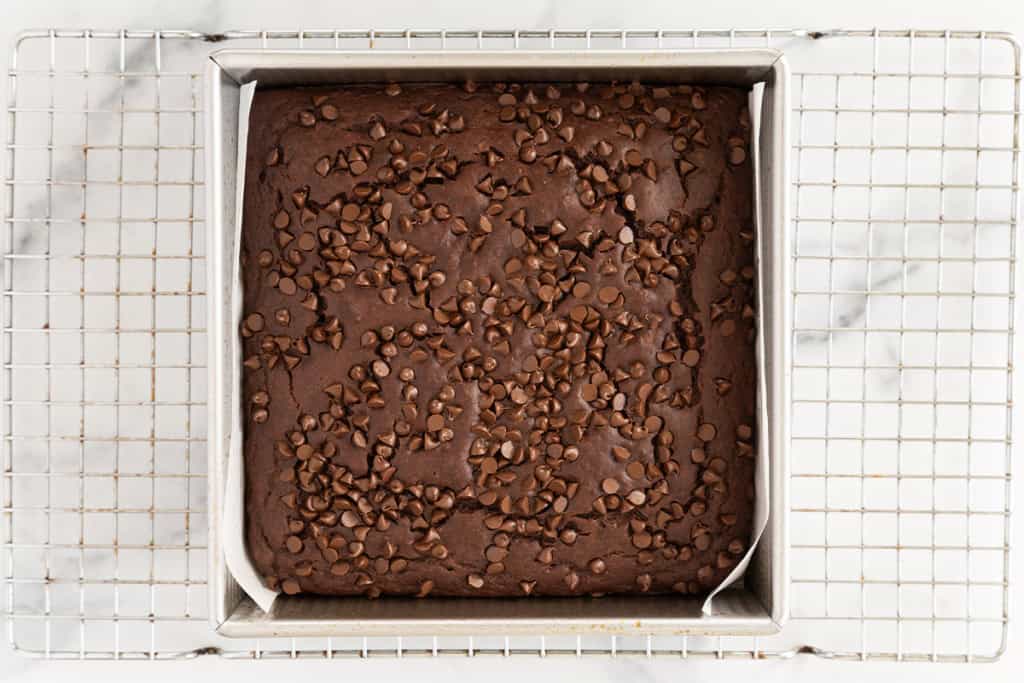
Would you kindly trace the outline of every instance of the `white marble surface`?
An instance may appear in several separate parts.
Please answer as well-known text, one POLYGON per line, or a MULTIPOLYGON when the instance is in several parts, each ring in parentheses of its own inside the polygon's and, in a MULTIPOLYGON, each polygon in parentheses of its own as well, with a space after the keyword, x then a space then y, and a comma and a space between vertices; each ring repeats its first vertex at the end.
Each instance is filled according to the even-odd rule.
MULTIPOLYGON (((252 2, 136 3, 105 1, 86 4, 64 1, 47 3, 13 2, 6 4, 0 35, 6 45, 17 30, 30 27, 76 27, 183 28, 211 31, 233 28, 279 29, 336 27, 341 28, 588 28, 629 27, 633 28, 808 27, 852 27, 983 28, 1008 30, 1024 36, 1024 11, 1010 3, 983 1, 965 3, 916 1, 897 4, 866 0, 853 6, 830 9, 819 5, 790 2, 760 3, 717 3, 707 8, 671 3, 625 4, 594 0, 588 3, 526 0, 484 8, 467 3, 394 2, 351 7, 333 3, 272 3, 252 2)), ((346 664, 311 662, 300 663, 303 674, 335 672, 343 665, 345 675, 392 677, 415 675, 424 680, 448 680, 455 676, 472 675, 498 681, 533 675, 553 677, 585 675, 598 680, 667 680, 681 677, 728 679, 755 675, 768 679, 817 679, 823 675, 850 680, 868 675, 892 675, 892 665, 827 662, 806 656, 787 662, 689 660, 685 662, 664 659, 606 658, 533 660, 459 659, 401 661, 383 660, 346 664)), ((100 408, 87 416, 88 436, 108 436, 118 429, 123 436, 138 428, 143 438, 152 429, 156 435, 169 438, 202 437, 202 419, 188 420, 189 402, 205 399, 205 385, 201 370, 187 377, 188 370, 171 368, 154 383, 147 370, 122 373, 120 383, 98 370, 82 387, 78 372, 69 373, 66 382, 51 383, 50 398, 75 403, 84 395, 93 401, 167 401, 180 404, 155 411, 143 404, 137 419, 122 411, 120 425, 100 408)), ((795 397, 808 401, 797 406, 793 434, 810 438, 825 435, 865 433, 883 439, 941 436, 960 437, 969 432, 975 437, 1002 433, 1001 417, 996 410, 990 418, 967 417, 957 407, 933 415, 930 409, 882 410, 875 414, 862 413, 860 403, 834 409, 826 416, 815 400, 825 398, 825 371, 809 369, 799 371, 795 397)), ((187 663, 152 665, 129 663, 39 663, 14 657, 0 647, 0 678, 23 680, 48 680, 83 677, 107 680, 143 676, 172 679, 188 675, 204 679, 227 674, 256 676, 295 675, 295 662, 234 663, 209 657, 187 663)), ((870 364, 887 365, 901 359, 904 364, 933 364, 935 353, 940 353, 944 365, 967 363, 970 350, 963 338, 950 334, 938 351, 929 345, 935 333, 905 336, 902 347, 895 335, 877 335, 865 349, 862 337, 854 332, 823 333, 806 332, 796 340, 797 363, 870 364)), ((857 329, 867 324, 873 327, 912 326, 934 327, 938 315, 944 327, 963 327, 963 312, 951 298, 944 302, 942 312, 929 308, 929 300, 920 298, 902 311, 883 298, 868 303, 863 295, 835 296, 832 307, 810 295, 806 301, 797 301, 797 327, 857 329)), ((933 291, 939 274, 935 267, 921 260, 901 278, 899 262, 874 261, 870 274, 859 261, 842 261, 832 268, 831 285, 834 290, 890 289, 896 293, 902 280, 905 291, 933 291)), ((866 489, 852 493, 840 487, 821 493, 821 480, 809 479, 794 483, 794 506, 801 500, 820 502, 824 494, 834 506, 865 504, 869 507, 893 507, 898 499, 905 507, 963 505, 963 491, 939 489, 933 499, 916 497, 921 488, 866 489)), ((100 488, 83 494, 98 505, 117 494, 120 507, 146 507, 153 496, 162 509, 184 509, 186 500, 201 504, 203 492, 185 488, 183 478, 169 479, 150 489, 149 479, 123 482, 116 492, 103 489, 104 478, 95 479, 100 488)), ((146 335, 121 335, 120 361, 147 364, 151 352, 162 366, 203 364, 205 355, 204 341, 197 335, 191 350, 184 346, 184 335, 168 334, 155 340, 146 335)), ((879 370, 868 373, 832 371, 829 399, 890 401, 901 387, 897 370, 879 370)), ((53 289, 84 286, 96 291, 112 288, 113 273, 100 263, 88 271, 51 269, 48 274, 30 263, 15 271, 17 290, 39 290, 48 284, 53 289)), ((202 298, 194 296, 191 311, 173 302, 135 308, 131 302, 123 303, 120 312, 122 326, 142 327, 187 328, 189 318, 197 326, 203 326, 202 298)), ((188 259, 164 263, 153 273, 149 260, 141 259, 121 272, 121 289, 156 287, 161 290, 178 291, 188 286, 188 259)), ((918 182, 930 183, 937 167, 934 159, 917 160, 909 171, 896 159, 869 169, 863 158, 845 158, 838 173, 848 182, 857 182, 873 171, 875 182, 902 182, 905 172, 918 182)), ((854 230, 832 232, 808 229, 797 235, 800 254, 863 255, 868 235, 854 230)), ((936 234, 922 229, 907 236, 880 228, 871 234, 872 256, 911 254, 925 257, 941 253, 936 234)), ((930 373, 903 372, 902 396, 911 400, 953 399, 962 395, 965 374, 951 371, 934 384, 930 373)), ((130 517, 119 521, 118 535, 123 543, 136 537, 144 544, 152 532, 159 535, 160 542, 177 547, 186 541, 181 517, 170 513, 166 519, 151 522, 146 515, 136 530, 130 517)), ((839 448, 827 455, 831 472, 858 472, 861 464, 869 471, 891 474, 895 467, 886 450, 887 440, 861 454, 855 450, 845 453, 839 448)), ((966 232, 953 228, 946 231, 941 247, 943 256, 992 255, 1005 253, 1005 236, 993 231, 975 244, 966 232)), ((162 254, 187 252, 187 231, 163 231, 160 235, 142 230, 122 235, 121 252, 147 254, 155 239, 162 254)), ((117 314, 105 300, 79 310, 76 296, 65 302, 53 304, 51 313, 77 321, 80 315, 87 326, 108 326, 117 314)), ((185 565, 184 553, 178 553, 151 567, 147 555, 141 556, 140 579, 152 574, 173 580, 206 575, 201 560, 197 566, 185 565)), ((999 664, 975 670, 973 675, 1009 681, 1012 671, 1024 665, 1024 641, 1011 630, 1010 651, 999 664)), ((944 680, 958 680, 971 675, 958 665, 915 665, 898 668, 899 675, 944 680)), ((796 288, 816 290, 829 287, 827 263, 806 259, 796 273, 796 288)), ((192 614, 203 612, 201 589, 187 593, 168 591, 154 595, 155 607, 163 613, 178 600, 192 614)), ((814 472, 822 469, 820 443, 808 440, 804 446, 794 448, 793 469, 814 472)), ((978 291, 1005 291, 1008 274, 995 263, 977 274, 973 284, 978 291)), ((188 179, 191 168, 189 155, 168 155, 160 158, 160 178, 188 179)), ((179 122, 165 120, 161 130, 161 144, 190 143, 190 118, 184 114, 179 122)), ((58 170, 69 177, 106 178, 109 160, 90 158, 88 169, 70 161, 58 170)), ((980 336, 975 344, 973 360, 975 364, 1001 363, 1006 353, 998 348, 1000 340, 994 335, 990 343, 980 336)), ((950 157, 945 166, 945 182, 972 182, 975 159, 950 157)), ((812 153, 803 157, 803 178, 829 180, 833 173, 831 157, 816 158, 812 153)), ((944 291, 970 291, 972 271, 952 266, 941 272, 944 291)), ((74 404, 65 414, 55 411, 49 428, 56 433, 79 433, 79 408, 74 404)), ((33 394, 38 376, 15 376, 17 398, 28 401, 47 397, 46 382, 33 394)), ((974 399, 1000 399, 999 373, 975 378, 974 399)), ((165 218, 186 210, 190 196, 172 193, 159 197, 156 210, 165 218)), ((822 534, 820 517, 794 518, 794 536, 816 542, 822 534)), ((117 247, 117 234, 89 230, 89 253, 100 253, 117 247)), ((179 86, 167 81, 163 104, 166 108, 170 97, 187 106, 196 85, 183 80, 179 86)), ((122 206, 123 215, 152 215, 154 196, 129 197, 122 206)), ((121 455, 121 472, 134 467, 145 474, 151 465, 148 448, 137 456, 127 448, 121 455)), ((820 610, 819 597, 812 588, 794 598, 794 613, 817 614, 820 610)), ((826 216, 831 198, 809 189, 801 198, 801 215, 810 215, 819 204, 826 216)), ((902 198, 879 196, 871 200, 875 216, 904 211, 902 198)), ((970 107, 977 94, 954 83, 946 94, 950 106, 970 107)), ((1001 509, 1001 488, 981 488, 973 493, 972 506, 985 508, 987 495, 995 509, 1001 509)), ((37 253, 46 246, 38 242, 39 231, 16 233, 19 253, 37 253)), ((80 570, 77 550, 63 562, 50 565, 52 575, 77 577, 80 570)), ((46 360, 42 346, 29 344, 11 350, 17 362, 46 360)), ((32 327, 47 321, 27 306, 15 310, 14 326, 32 327)), ((86 198, 92 215, 105 215, 103 209, 118 210, 113 198, 99 194, 86 198)), ((65 467, 73 472, 79 465, 77 450, 51 453, 55 469, 65 467)), ((54 341, 61 335, 51 335, 51 355, 66 352, 78 357, 77 335, 68 335, 68 342, 54 341)), ((114 122, 100 118, 90 122, 89 140, 102 139, 106 129, 116 138, 114 122)), ((19 429, 46 430, 46 426, 27 406, 18 418, 19 429)), ((836 198, 840 210, 854 212, 864 209, 866 197, 853 194, 836 198)), ((94 104, 119 96, 117 89, 100 82, 88 93, 94 104)), ((892 135, 891 144, 903 144, 907 132, 898 126, 879 126, 877 143, 892 135)), ((98 334, 86 349, 91 359, 103 358, 111 339, 98 334)), ((111 571, 106 558, 98 554, 85 569, 86 575, 99 577, 111 571)), ((126 174, 152 172, 152 158, 126 159, 126 174)), ((19 190, 19 197, 28 204, 15 206, 18 215, 32 211, 45 197, 19 190)), ((844 122, 841 138, 848 142, 866 134, 862 122, 844 122)), ((46 160, 19 157, 19 177, 30 177, 46 160)), ((803 139, 810 141, 819 126, 825 142, 833 137, 827 121, 811 121, 803 139)), ((78 595, 54 593, 52 608, 78 608, 78 595)), ((821 560, 812 553, 794 554, 794 573, 798 578, 803 568, 821 560)), ((149 120, 126 123, 127 135, 152 135, 152 125, 149 120)), ((69 194, 66 203, 54 202, 73 219, 80 210, 80 196, 69 194)), ((147 106, 150 94, 143 89, 128 89, 128 105, 147 106)), ((931 472, 929 468, 919 472, 911 448, 907 448, 900 466, 903 473, 931 472)), ((190 542, 200 544, 204 540, 202 515, 193 515, 190 542)), ((57 92, 59 102, 81 103, 87 93, 70 89, 57 92)), ((135 634, 127 625, 123 630, 126 643, 139 641, 148 648, 148 627, 135 634)), ((89 470, 102 471, 112 465, 100 451, 86 463, 89 470)), ((54 253, 78 253, 80 235, 73 240, 57 242, 54 253)), ((963 465, 958 453, 951 453, 948 460, 936 459, 936 467, 950 466, 950 473, 963 465)), ((164 68, 189 56, 166 47, 164 68)), ((19 122, 19 140, 28 140, 26 131, 42 124, 38 121, 19 122)), ((1006 326, 993 310, 974 322, 1006 326)), ((829 531, 830 539, 847 532, 833 515, 829 531)), ((54 631, 54 648, 63 638, 76 643, 77 633, 54 631)), ((991 527, 974 530, 973 541, 982 545, 991 527)), ((886 570, 862 561, 861 570, 886 576, 886 570)), ((901 565, 904 578, 921 569, 921 563, 901 565)), ((954 200, 945 206, 947 217, 965 209, 954 200)), ((110 537, 109 520, 97 520, 94 528, 110 537)), ((833 596, 833 614, 852 608, 833 596)), ((69 539, 72 544, 78 541, 78 520, 74 517, 69 539)), ((995 199, 978 207, 982 211, 1001 211, 995 199)), ((190 470, 200 473, 205 466, 198 452, 190 470)), ((39 452, 20 451, 26 462, 39 461, 39 452)), ((203 268, 195 268, 193 285, 201 288, 203 268)), ((97 606, 109 603, 109 596, 101 593, 92 598, 97 606)), ((909 135, 930 135, 925 121, 909 135)), ((903 542, 913 544, 915 529, 907 526, 903 542)), ((822 92, 821 88, 809 89, 807 105, 822 92)), ((911 210, 929 211, 926 197, 911 210)), ((191 235, 198 249, 203 241, 199 229, 191 235)), ((1016 591, 1012 608, 1019 617, 1021 604, 1016 591)), ((169 456, 166 467, 181 468, 180 462, 169 456)), ((913 613, 915 604, 901 605, 903 615, 913 613)), ((160 453, 155 453, 153 465, 161 472, 160 453)), ((1020 548, 1020 524, 1016 524, 1016 545, 1020 548)), ((100 64, 111 56, 93 55, 100 64)), ((122 553, 121 568, 131 566, 122 553)), ((984 178, 984 182, 999 183, 1000 178, 984 178)), ((1019 583, 1021 572, 1015 568, 1014 580, 1019 583)), ((39 540, 19 537, 19 543, 39 540)), ((137 603, 148 600, 145 590, 137 603)), ((917 93, 924 99, 936 93, 917 93)), ((840 565, 832 575, 844 573, 840 565)), ((59 531, 49 539, 59 541, 59 531)), ((952 596, 949 603, 955 607, 957 599, 952 596)), ((1021 498, 1019 485, 1016 494, 1018 504, 1021 498)), ((188 46, 186 50, 199 49, 204 46, 188 46)), ((71 490, 78 497, 76 481, 71 490)), ((190 409, 202 412, 202 405, 190 409)), ((811 631, 804 640, 814 639, 811 631)))

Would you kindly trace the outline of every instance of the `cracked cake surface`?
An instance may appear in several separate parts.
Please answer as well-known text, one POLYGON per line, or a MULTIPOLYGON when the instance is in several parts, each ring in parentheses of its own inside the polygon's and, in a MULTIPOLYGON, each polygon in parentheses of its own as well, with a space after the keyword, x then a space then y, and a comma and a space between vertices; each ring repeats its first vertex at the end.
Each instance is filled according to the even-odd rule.
POLYGON ((747 89, 729 87, 592 83, 377 84, 257 90, 250 117, 241 248, 244 307, 242 323, 246 532, 250 556, 269 587, 293 594, 456 596, 554 596, 657 592, 706 593, 728 574, 748 547, 752 525, 756 395, 753 188, 747 89))

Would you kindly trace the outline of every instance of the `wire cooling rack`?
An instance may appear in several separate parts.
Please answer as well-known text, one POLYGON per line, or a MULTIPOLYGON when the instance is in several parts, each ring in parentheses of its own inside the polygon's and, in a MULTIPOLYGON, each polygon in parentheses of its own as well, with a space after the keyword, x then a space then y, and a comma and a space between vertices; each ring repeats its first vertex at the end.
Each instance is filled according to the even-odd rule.
POLYGON ((25 654, 50 658, 305 657, 514 654, 787 657, 802 653, 845 659, 984 661, 998 658, 1006 644, 1009 596, 1012 347, 1021 125, 1020 46, 1006 34, 950 31, 370 31, 234 32, 49 30, 22 33, 11 56, 2 259, 2 519, 4 610, 10 645, 25 654), (215 637, 206 623, 206 555, 205 330, 201 67, 213 43, 255 47, 509 49, 664 48, 770 46, 786 50, 793 70, 794 351, 792 464, 793 620, 774 637, 639 637, 391 638, 234 641, 215 637))

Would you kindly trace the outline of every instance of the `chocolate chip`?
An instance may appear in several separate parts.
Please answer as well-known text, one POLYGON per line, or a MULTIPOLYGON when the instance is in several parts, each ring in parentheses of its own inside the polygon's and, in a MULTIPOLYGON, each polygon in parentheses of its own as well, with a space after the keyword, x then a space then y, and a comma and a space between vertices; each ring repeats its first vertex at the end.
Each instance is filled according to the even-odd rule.
POLYGON ((485 551, 485 556, 488 561, 494 563, 503 561, 508 556, 509 552, 506 547, 502 547, 495 545, 491 545, 485 551))
POLYGON ((743 147, 739 146, 734 146, 729 149, 728 159, 730 164, 735 165, 741 165, 746 159, 746 153, 743 147))
POLYGON ((329 121, 337 120, 339 112, 336 106, 329 104, 324 104, 320 109, 320 114, 322 118, 329 121))
POLYGON ((316 122, 316 118, 315 114, 311 111, 306 110, 299 113, 299 124, 305 127, 310 127, 314 126, 316 122))
POLYGON ((279 210, 275 215, 273 223, 274 227, 278 229, 283 229, 289 226, 290 221, 290 217, 288 213, 283 210, 279 210))
POLYGON ((283 592, 289 595, 295 595, 302 591, 298 582, 292 578, 286 578, 281 584, 283 592))
POLYGON ((645 470, 643 464, 638 462, 630 462, 625 469, 628 476, 634 479, 639 479, 644 477, 645 470))
POLYGON ((657 166, 653 159, 647 159, 644 163, 642 169, 644 176, 655 183, 658 177, 657 166))
POLYGON ((264 318, 259 312, 253 313, 246 317, 245 324, 251 332, 258 332, 264 329, 264 318))
POLYGON ((651 534, 644 531, 633 535, 631 538, 632 545, 638 549, 645 549, 650 547, 653 541, 653 538, 651 534))
POLYGON ((600 558, 595 558, 589 562, 588 567, 591 572, 596 575, 604 574, 607 569, 607 566, 604 560, 600 558))
POLYGON ((617 300, 620 294, 619 290, 617 288, 610 286, 604 286, 598 292, 598 298, 601 303, 610 304, 617 300))
POLYGON ((381 122, 377 121, 371 127, 369 131, 369 137, 375 141, 384 138, 387 134, 386 128, 384 126, 381 122))
POLYGON ((695 367, 699 364, 700 358, 700 352, 694 349, 690 349, 683 354, 682 359, 683 364, 689 367, 695 367))
POLYGON ((633 490, 625 497, 629 502, 636 506, 640 506, 646 503, 647 497, 644 491, 638 490, 633 490))
POLYGON ((283 277, 278 282, 277 286, 282 293, 286 295, 291 295, 296 294, 297 288, 295 281, 289 277, 283 277))
POLYGON ((302 540, 298 537, 293 535, 294 536, 289 536, 286 540, 286 544, 287 548, 291 553, 296 554, 301 552, 303 548, 303 544, 302 540))
POLYGON ((380 360, 375 360, 371 365, 371 369, 374 375, 378 378, 384 378, 389 376, 391 369, 387 362, 380 360))
POLYGON ((545 95, 547 99, 551 100, 555 100, 561 98, 561 91, 557 87, 552 85, 548 85, 545 90, 545 95))
POLYGON ((607 478, 602 481, 601 485, 601 489, 604 493, 609 495, 617 493, 620 487, 619 483, 616 479, 612 478, 607 478))
POLYGON ((699 426, 697 433, 698 438, 705 442, 708 442, 713 440, 717 434, 717 429, 714 424, 708 423, 704 423, 699 426))
POLYGON ((671 112, 665 107, 659 107, 654 110, 653 114, 655 118, 659 123, 666 124, 671 120, 671 112))
POLYGON ((346 221, 355 221, 359 216, 361 212, 359 205, 352 203, 348 203, 343 205, 340 212, 340 217, 346 221))

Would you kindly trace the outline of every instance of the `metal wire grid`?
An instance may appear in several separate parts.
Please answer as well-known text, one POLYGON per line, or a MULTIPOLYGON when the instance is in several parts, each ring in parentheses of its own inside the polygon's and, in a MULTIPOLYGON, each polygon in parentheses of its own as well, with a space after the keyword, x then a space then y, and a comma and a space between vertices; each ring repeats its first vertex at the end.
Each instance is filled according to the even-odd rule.
POLYGON ((12 647, 29 655, 54 658, 307 657, 510 654, 788 657, 801 652, 846 659, 989 661, 1005 648, 1008 611, 1012 349, 1021 118, 1020 47, 1005 34, 946 31, 372 31, 234 32, 49 30, 24 33, 14 47, 10 67, 2 268, 2 503, 6 626, 12 647), (200 66, 212 43, 223 41, 242 46, 466 49, 768 46, 785 48, 794 70, 794 330, 792 478, 794 620, 775 637, 678 637, 386 638, 235 641, 214 637, 206 625, 205 374, 200 66))

